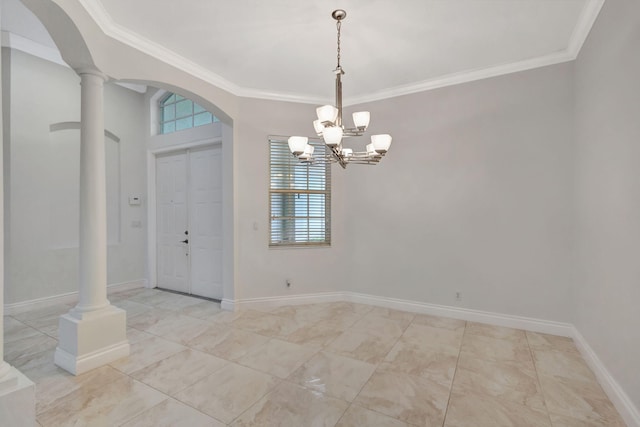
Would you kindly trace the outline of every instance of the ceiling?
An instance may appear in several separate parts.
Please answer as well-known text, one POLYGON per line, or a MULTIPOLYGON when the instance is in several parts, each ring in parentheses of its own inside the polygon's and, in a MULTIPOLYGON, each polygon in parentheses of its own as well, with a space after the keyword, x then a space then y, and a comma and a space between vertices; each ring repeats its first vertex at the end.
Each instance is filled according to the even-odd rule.
MULTIPOLYGON (((604 0, 407 0, 392 2, 388 0, 272 0, 268 1, 250 0, 78 0, 108 35, 175 65, 238 95, 312 102, 324 101, 333 98, 333 70, 336 64, 336 26, 330 15, 335 8, 345 9, 348 15, 342 26, 342 65, 346 73, 343 79, 345 103, 349 104, 385 98, 575 59, 604 0)), ((13 8, 4 6, 18 0, 3 0, 3 29, 33 24, 24 19, 14 20, 6 16, 13 8)))

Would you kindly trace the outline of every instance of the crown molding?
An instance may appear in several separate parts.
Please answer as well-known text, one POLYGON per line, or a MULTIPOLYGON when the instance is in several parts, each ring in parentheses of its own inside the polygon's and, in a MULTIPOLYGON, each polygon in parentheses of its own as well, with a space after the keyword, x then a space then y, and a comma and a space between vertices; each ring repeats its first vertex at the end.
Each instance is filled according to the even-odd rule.
POLYGON ((114 83, 129 90, 130 90, 143 94, 145 94, 147 90, 147 86, 145 85, 130 83, 119 81, 118 81, 114 83))
POLYGON ((604 4, 605 0, 589 0, 583 9, 580 17, 575 27, 569 42, 568 51, 575 60, 578 57, 579 53, 591 30, 604 4))
POLYGON ((108 36, 185 72, 240 97, 241 88, 235 84, 192 61, 172 51, 161 45, 143 37, 119 24, 115 22, 99 0, 78 0, 104 33, 108 36))
MULTIPOLYGON (((60 52, 55 48, 50 47, 11 32, 5 31, 1 31, 1 46, 23 52, 33 56, 56 64, 66 68, 70 68, 61 56, 60 52)), ((146 93, 147 86, 145 85, 115 81, 114 83, 120 86, 142 94, 146 93)))
MULTIPOLYGON (((398 86, 355 97, 346 98, 343 105, 347 106, 386 99, 508 74, 571 61, 576 59, 603 5, 606 0, 588 0, 583 9, 569 41, 566 49, 552 54, 511 63, 446 75, 416 83, 398 86)), ((291 94, 241 87, 198 64, 116 23, 104 7, 100 0, 77 0, 106 35, 211 84, 240 97, 314 104, 322 104, 329 101, 325 98, 319 98, 302 94, 291 94)))
POLYGON ((382 100, 394 97, 409 95, 421 92, 475 81, 542 67, 571 61, 576 58, 569 52, 565 50, 557 53, 522 61, 509 63, 496 66, 450 74, 440 77, 406 85, 398 86, 378 91, 361 96, 351 97, 343 104, 347 106, 382 100))
POLYGON ((13 33, 6 31, 1 31, 1 41, 2 47, 6 47, 24 52, 45 60, 67 67, 68 66, 61 56, 60 52, 55 48, 50 47, 13 33))
POLYGON ((399 86, 356 97, 351 97, 343 104, 346 106, 381 100, 459 84, 533 69, 572 61, 576 59, 597 18, 605 0, 589 0, 583 9, 569 41, 568 47, 564 50, 552 54, 520 61, 474 70, 451 74, 417 83, 399 86))
POLYGON ((328 98, 323 98, 297 94, 292 94, 254 89, 242 89, 238 95, 239 96, 247 98, 289 102, 318 105, 333 104, 335 100, 328 98))
POLYGON ((116 23, 104 7, 100 0, 78 0, 92 18, 106 35, 127 45, 143 52, 163 62, 171 65, 206 82, 237 96, 241 97, 301 103, 320 104, 329 102, 328 98, 318 98, 304 95, 276 92, 242 87, 235 84, 200 65, 172 51, 161 45, 139 35, 116 23))
POLYGON ((270 91, 251 88, 245 88, 237 85, 202 66, 190 60, 159 44, 147 39, 115 22, 100 0, 78 0, 104 33, 114 39, 149 55, 158 60, 175 67, 191 75, 240 97, 311 104, 328 103, 328 98, 318 98, 305 95, 270 91))

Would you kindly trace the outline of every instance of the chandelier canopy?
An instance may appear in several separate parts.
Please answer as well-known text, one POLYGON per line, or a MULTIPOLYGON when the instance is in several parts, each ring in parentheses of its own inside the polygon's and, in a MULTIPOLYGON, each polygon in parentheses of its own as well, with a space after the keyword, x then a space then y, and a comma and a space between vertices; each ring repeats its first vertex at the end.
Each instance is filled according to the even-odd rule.
POLYGON ((389 134, 371 135, 371 143, 366 146, 365 151, 359 152, 352 149, 343 147, 343 138, 348 137, 363 136, 370 122, 370 114, 367 110, 352 113, 354 128, 345 128, 342 121, 342 83, 341 78, 345 73, 341 66, 341 25, 346 16, 346 11, 339 9, 332 12, 331 16, 336 20, 337 34, 337 66, 334 71, 336 77, 335 86, 335 92, 336 100, 335 105, 324 105, 316 109, 317 119, 313 123, 316 134, 322 137, 329 150, 329 155, 314 155, 314 147, 308 143, 308 138, 301 136, 291 136, 288 140, 289 147, 293 155, 303 162, 311 163, 326 162, 338 162, 344 169, 348 163, 366 164, 377 164, 389 149, 392 139, 389 134))

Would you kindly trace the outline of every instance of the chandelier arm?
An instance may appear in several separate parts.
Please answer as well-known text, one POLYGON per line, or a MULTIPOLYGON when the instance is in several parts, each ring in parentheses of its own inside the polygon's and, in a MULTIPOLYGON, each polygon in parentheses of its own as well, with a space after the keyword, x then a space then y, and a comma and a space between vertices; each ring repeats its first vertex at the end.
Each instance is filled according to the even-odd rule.
POLYGON ((363 130, 356 128, 345 128, 343 132, 343 137, 355 137, 364 135, 365 132, 363 130))
POLYGON ((346 169, 347 162, 345 158, 342 154, 340 148, 334 147, 331 150, 333 156, 337 161, 338 164, 344 169, 346 169))

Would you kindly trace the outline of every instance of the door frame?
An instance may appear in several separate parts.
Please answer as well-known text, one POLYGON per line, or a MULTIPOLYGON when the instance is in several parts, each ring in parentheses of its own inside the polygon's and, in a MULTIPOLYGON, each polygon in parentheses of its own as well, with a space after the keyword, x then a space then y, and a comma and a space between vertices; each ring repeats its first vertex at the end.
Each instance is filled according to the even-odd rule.
MULTIPOLYGON (((157 287, 157 231, 156 164, 157 156, 164 154, 199 148, 211 147, 219 145, 222 146, 222 158, 224 163, 224 146, 222 137, 215 137, 207 139, 177 144, 166 147, 151 148, 147 150, 147 197, 148 201, 147 208, 148 225, 147 230, 147 239, 148 287, 153 288, 157 287)), ((225 252, 229 249, 225 243, 227 240, 224 236, 225 230, 223 218, 223 261, 222 265, 223 273, 223 299, 228 298, 226 294, 225 277, 225 261, 227 258, 225 252)), ((225 187, 224 164, 221 172, 223 183, 223 211, 226 210, 225 204, 226 199, 224 195, 225 187)))

